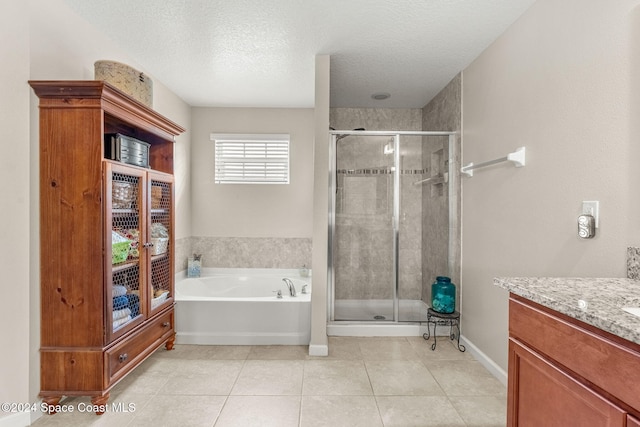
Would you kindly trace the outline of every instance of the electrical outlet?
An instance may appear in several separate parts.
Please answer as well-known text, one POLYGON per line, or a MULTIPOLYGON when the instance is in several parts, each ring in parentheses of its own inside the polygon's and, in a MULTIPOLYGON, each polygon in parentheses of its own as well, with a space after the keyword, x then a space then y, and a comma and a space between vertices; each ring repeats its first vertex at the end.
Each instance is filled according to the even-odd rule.
POLYGON ((599 201, 582 201, 582 214, 590 215, 594 218, 595 222, 595 228, 599 228, 599 201))

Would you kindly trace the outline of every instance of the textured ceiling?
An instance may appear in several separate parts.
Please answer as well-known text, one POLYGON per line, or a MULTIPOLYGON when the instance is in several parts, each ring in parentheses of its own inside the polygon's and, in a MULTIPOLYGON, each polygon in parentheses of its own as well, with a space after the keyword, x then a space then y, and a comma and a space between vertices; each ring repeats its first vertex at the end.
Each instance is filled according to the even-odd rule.
POLYGON ((315 56, 319 54, 331 55, 331 107, 421 108, 516 20, 535 0, 110 0, 64 0, 89 22, 106 33, 147 71, 192 106, 267 107, 313 107, 315 56), (370 96, 377 92, 389 92, 391 97, 383 101, 374 101, 370 96))

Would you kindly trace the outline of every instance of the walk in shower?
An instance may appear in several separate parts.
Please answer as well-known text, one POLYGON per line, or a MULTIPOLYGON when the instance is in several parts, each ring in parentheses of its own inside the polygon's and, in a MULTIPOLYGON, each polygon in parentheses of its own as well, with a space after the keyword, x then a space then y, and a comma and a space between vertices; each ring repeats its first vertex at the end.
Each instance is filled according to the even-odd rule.
POLYGON ((456 270, 458 217, 457 212, 459 177, 457 162, 456 133, 447 132, 331 130, 329 264, 329 319, 331 324, 350 323, 394 324, 425 321, 432 283, 436 276, 442 275, 457 278, 456 270))

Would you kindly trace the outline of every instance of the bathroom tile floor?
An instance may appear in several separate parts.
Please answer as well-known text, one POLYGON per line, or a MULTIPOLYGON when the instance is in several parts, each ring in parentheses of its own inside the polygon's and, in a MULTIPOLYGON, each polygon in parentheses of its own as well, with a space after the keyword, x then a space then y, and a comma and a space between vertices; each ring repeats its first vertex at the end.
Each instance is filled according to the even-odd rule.
POLYGON ((506 422, 506 388, 467 352, 461 353, 445 338, 440 340, 435 351, 431 351, 432 340, 426 341, 421 337, 389 337, 381 338, 329 337, 329 357, 310 357, 306 346, 201 346, 179 345, 172 351, 158 350, 112 390, 109 405, 120 405, 130 411, 111 411, 99 416, 77 410, 90 402, 88 398, 68 398, 60 402, 76 408, 76 412, 42 416, 33 426, 150 426, 281 427, 294 426, 363 427, 456 426, 491 427, 504 426, 506 422))

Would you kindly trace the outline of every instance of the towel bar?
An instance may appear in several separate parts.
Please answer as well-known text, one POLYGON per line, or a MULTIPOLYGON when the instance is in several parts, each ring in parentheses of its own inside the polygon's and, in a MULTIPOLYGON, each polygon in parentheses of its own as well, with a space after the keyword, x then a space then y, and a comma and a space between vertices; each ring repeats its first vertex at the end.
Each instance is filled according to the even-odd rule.
POLYGON ((472 162, 466 165, 461 168, 461 172, 471 177, 473 176, 473 170, 476 169, 496 164, 504 162, 509 161, 513 162, 515 167, 521 167, 525 166, 525 147, 521 147, 504 157, 476 164, 472 162))

